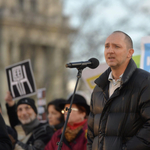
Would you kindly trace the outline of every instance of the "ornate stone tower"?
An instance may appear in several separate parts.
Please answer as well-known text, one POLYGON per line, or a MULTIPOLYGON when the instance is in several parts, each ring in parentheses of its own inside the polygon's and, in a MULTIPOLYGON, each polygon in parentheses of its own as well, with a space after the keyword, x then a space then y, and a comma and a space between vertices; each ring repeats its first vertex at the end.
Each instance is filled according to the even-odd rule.
POLYGON ((66 86, 67 80, 67 71, 65 68, 65 64, 67 60, 69 52, 69 43, 68 36, 74 31, 68 27, 68 18, 62 15, 62 5, 60 0, 0 0, 0 80, 1 84, 0 91, 0 95, 2 106, 4 106, 4 97, 8 88, 7 84, 5 71, 5 67, 23 60, 30 59, 32 66, 37 88, 46 88, 47 92, 46 93, 47 102, 56 97, 62 97, 67 95, 67 90, 66 86))

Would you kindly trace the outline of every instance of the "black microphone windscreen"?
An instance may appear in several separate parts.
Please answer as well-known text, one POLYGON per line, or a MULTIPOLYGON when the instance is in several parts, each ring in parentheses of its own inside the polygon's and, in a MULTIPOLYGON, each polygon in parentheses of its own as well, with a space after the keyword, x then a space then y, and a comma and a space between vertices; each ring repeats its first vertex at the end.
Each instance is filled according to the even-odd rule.
POLYGON ((92 58, 88 60, 91 62, 91 65, 88 65, 89 68, 94 69, 98 67, 99 63, 98 59, 94 58, 92 58))

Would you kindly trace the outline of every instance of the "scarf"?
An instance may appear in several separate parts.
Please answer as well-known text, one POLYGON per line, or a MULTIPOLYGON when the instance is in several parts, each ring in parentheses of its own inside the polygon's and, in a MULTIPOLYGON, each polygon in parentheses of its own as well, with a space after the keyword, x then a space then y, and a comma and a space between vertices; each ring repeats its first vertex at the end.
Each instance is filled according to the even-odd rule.
POLYGON ((85 119, 85 120, 79 123, 75 123, 72 125, 71 126, 68 122, 65 132, 65 135, 64 135, 67 141, 70 142, 74 140, 79 132, 83 127, 83 126, 87 121, 87 119, 85 119))
POLYGON ((22 126, 27 136, 31 131, 34 131, 32 130, 40 124, 40 123, 38 119, 36 117, 34 120, 27 124, 22 124, 22 126))

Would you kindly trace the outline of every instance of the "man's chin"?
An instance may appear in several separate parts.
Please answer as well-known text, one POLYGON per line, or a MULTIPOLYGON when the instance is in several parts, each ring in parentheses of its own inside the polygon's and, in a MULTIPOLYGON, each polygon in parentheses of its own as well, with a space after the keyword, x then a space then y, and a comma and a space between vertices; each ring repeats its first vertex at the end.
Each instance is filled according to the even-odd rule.
POLYGON ((26 119, 19 119, 22 124, 28 124, 34 120, 36 118, 30 118, 26 119))
POLYGON ((28 124, 33 121, 33 120, 37 117, 33 115, 28 118, 20 119, 19 117, 19 121, 22 123, 20 124, 28 124))
POLYGON ((28 120, 21 120, 19 121, 23 124, 27 124, 31 122, 33 120, 30 119, 28 120))
POLYGON ((108 66, 114 68, 112 67, 116 67, 116 64, 110 63, 108 63, 108 66))

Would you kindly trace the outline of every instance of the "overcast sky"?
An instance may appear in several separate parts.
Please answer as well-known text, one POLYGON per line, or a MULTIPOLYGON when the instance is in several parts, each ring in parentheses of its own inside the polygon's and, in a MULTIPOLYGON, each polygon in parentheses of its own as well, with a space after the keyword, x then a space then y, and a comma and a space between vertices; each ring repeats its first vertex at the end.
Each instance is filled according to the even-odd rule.
MULTIPOLYGON (((150 1, 148 0, 140 1, 142 0, 121 0, 123 1, 117 0, 100 0, 102 1, 96 0, 63 0, 64 14, 70 17, 70 25, 75 28, 82 26, 80 25, 84 23, 84 28, 82 29, 82 33, 87 33, 92 30, 92 27, 94 27, 93 30, 103 24, 107 24, 109 26, 104 26, 104 31, 102 32, 103 36, 107 36, 106 34, 110 35, 105 31, 110 30, 110 33, 116 30, 121 30, 125 32, 130 35, 133 40, 134 45, 136 49, 134 55, 138 55, 142 53, 140 48, 141 42, 141 38, 144 36, 148 36, 149 33, 144 31, 149 29, 150 19, 143 13, 144 11, 148 14, 149 13, 150 15, 150 1), (87 11, 87 7, 89 9, 91 8, 89 6, 93 7, 92 13, 90 14, 90 18, 84 21, 86 22, 82 23, 84 22, 80 16, 80 12, 84 10, 87 11), (128 21, 121 25, 118 23, 123 20, 128 19, 126 20, 128 21), (110 24, 110 29, 109 27, 110 24)), ((76 42, 75 42, 73 48, 72 46, 73 53, 78 53, 79 50, 80 52, 79 46, 77 46, 82 39, 81 39, 76 42)), ((86 47, 86 42, 85 44, 83 40, 82 43, 82 47, 86 47)), ((101 46, 98 50, 102 51, 103 47, 101 46)))
MULTIPOLYGON (((107 36, 116 30, 120 30, 125 32, 130 35, 133 41, 135 51, 134 56, 141 54, 141 38, 149 35, 150 33, 149 24, 150 26, 150 0, 94 0, 62 0, 64 9, 64 14, 70 17, 70 23, 71 27, 76 28, 80 28, 80 34, 74 40, 73 44, 71 48, 72 52, 72 56, 69 61, 82 61, 87 60, 92 57, 98 58, 101 64, 106 62, 103 55, 104 47, 104 43, 107 36), (100 47, 94 47, 91 51, 91 46, 90 48, 88 44, 91 42, 95 42, 100 47), (86 11, 90 18, 83 19, 81 16, 81 12, 86 13, 86 11), (86 40, 86 36, 91 36, 91 41, 86 40), (86 53, 82 53, 85 49, 86 53), (97 54, 93 52, 97 50, 97 54), (88 14, 88 9, 91 12, 88 14), (93 31, 93 35, 91 35, 93 31)), ((70 78, 72 82, 69 82, 72 88, 71 91, 73 91, 76 79, 76 75, 77 71, 76 69, 69 69, 70 74, 72 74, 70 78)))

